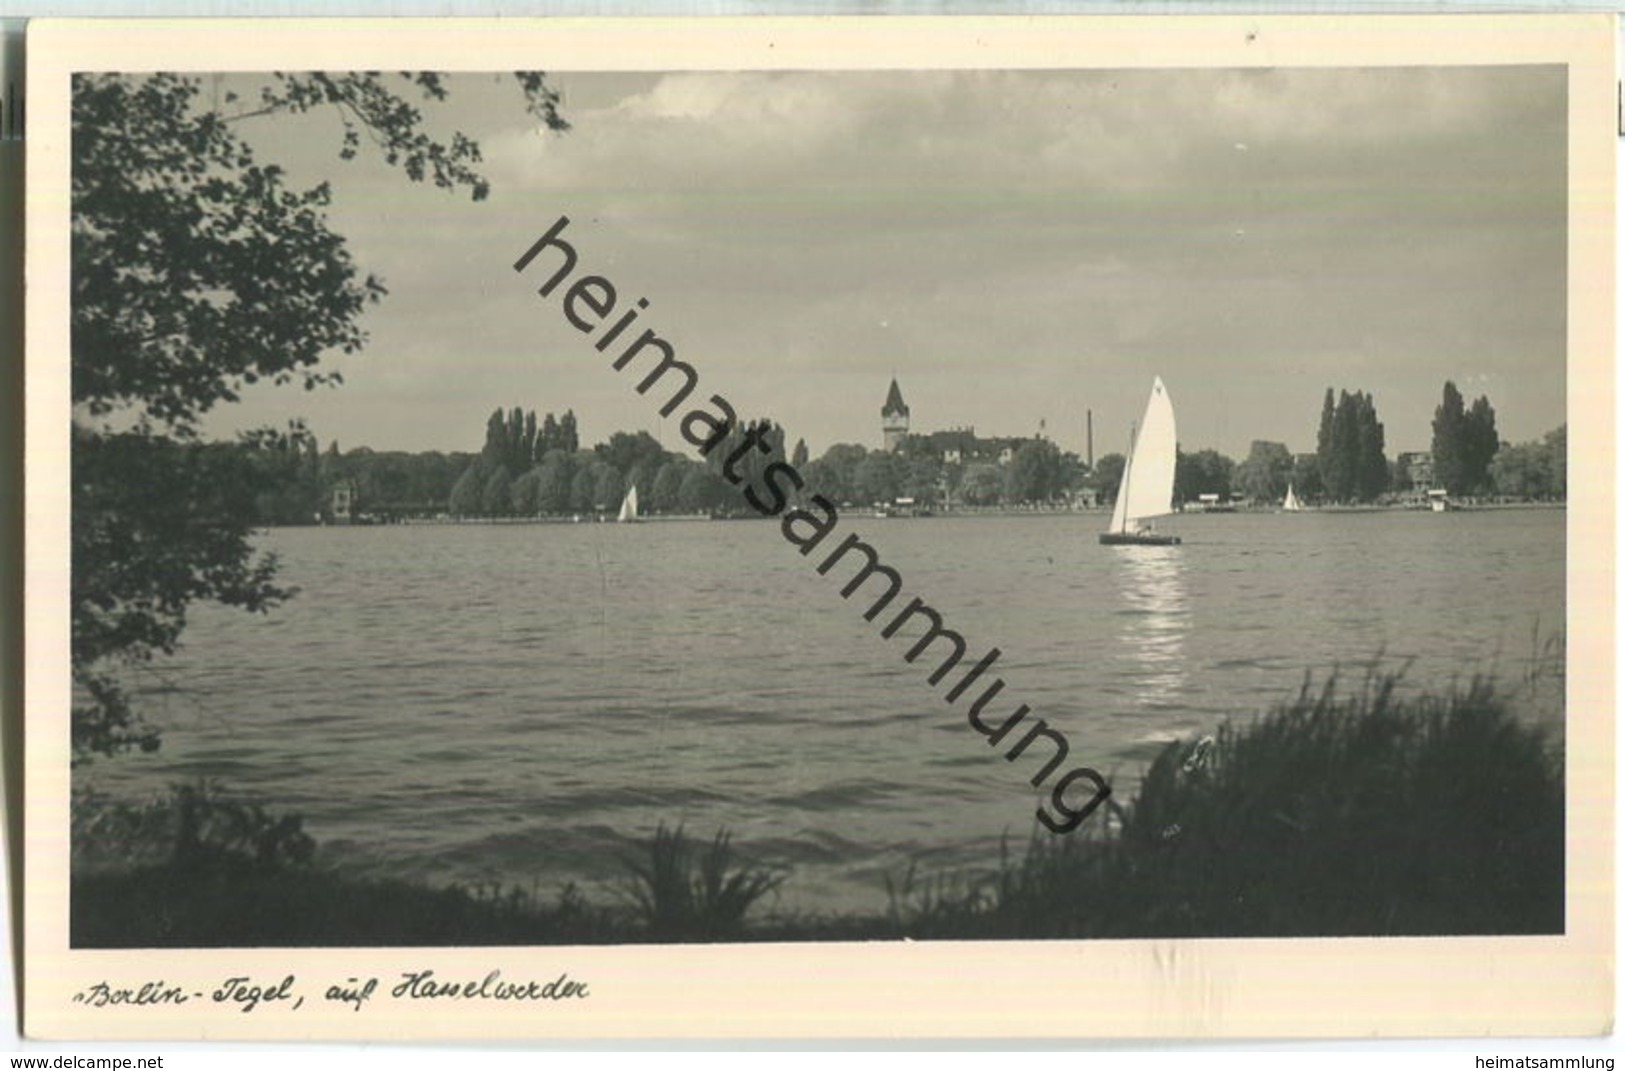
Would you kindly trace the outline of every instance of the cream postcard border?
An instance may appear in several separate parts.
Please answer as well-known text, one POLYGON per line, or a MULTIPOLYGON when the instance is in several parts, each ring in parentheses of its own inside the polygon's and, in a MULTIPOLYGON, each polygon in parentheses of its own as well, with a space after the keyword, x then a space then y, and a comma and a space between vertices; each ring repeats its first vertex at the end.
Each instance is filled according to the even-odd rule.
POLYGON ((1614 979, 1613 501, 1610 493, 1568 503, 1567 932, 1561 937, 866 943, 433 949, 71 951, 68 946, 68 321, 69 78, 75 70, 470 69, 578 70, 1374 66, 1563 63, 1569 67, 1568 403, 1572 456, 1583 457, 1590 485, 1613 488, 1615 23, 1611 14, 1477 16, 882 17, 490 20, 68 20, 31 23, 28 40, 26 431, 26 695, 24 1032, 34 1038, 401 1039, 777 1037, 1060 1037, 1195 1038, 1592 1034, 1610 1029, 1614 979), (268 1006, 246 1016, 225 1005, 92 1009, 71 999, 94 982, 213 988, 233 974, 274 981, 295 973, 308 993, 359 975, 391 979, 426 966, 456 980, 501 968, 504 977, 549 980, 564 972, 591 985, 589 1000, 508 1006, 475 1000, 455 1008, 376 999, 361 1012, 315 999, 297 1012, 268 1006))

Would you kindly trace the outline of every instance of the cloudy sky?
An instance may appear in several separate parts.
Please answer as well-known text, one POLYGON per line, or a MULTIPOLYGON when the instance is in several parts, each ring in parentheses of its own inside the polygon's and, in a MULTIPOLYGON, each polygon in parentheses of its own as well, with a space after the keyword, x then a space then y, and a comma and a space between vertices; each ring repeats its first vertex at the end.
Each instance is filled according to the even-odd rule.
POLYGON ((1239 459, 1258 437, 1310 451, 1326 387, 1372 392, 1391 452, 1429 447, 1431 416, 1446 378, 1495 404, 1502 438, 1523 442, 1564 421, 1566 102, 1562 67, 1353 70, 557 74, 570 133, 545 135, 526 120, 515 85, 489 75, 459 75, 433 122, 479 139, 495 192, 482 204, 409 182, 377 161, 339 162, 336 116, 254 119, 238 127, 264 159, 284 162, 297 181, 334 180, 331 222, 392 295, 366 316, 372 343, 361 356, 332 358, 347 382, 335 391, 266 390, 217 414, 217 433, 303 415, 322 439, 383 449, 477 450, 491 408, 575 409, 587 442, 641 427, 678 449, 678 430, 572 326, 511 263, 562 214, 584 271, 606 275, 699 372, 702 386, 807 438, 815 456, 834 441, 880 445, 879 409, 895 372, 919 431, 968 424, 985 434, 1047 434, 1082 454, 1086 410, 1094 410, 1096 455, 1123 448, 1155 374, 1166 379, 1187 451, 1212 446, 1239 459))

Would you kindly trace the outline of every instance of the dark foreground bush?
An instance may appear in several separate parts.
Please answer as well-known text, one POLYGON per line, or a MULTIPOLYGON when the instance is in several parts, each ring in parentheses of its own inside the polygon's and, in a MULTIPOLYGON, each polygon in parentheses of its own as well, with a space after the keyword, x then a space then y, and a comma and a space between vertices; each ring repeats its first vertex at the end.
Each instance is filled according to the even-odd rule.
POLYGON ((635 931, 567 891, 557 906, 543 905, 517 890, 506 894, 455 887, 435 889, 400 881, 359 879, 316 867, 267 871, 219 860, 199 866, 164 865, 73 878, 71 940, 74 947, 470 946, 520 944, 588 944, 639 939, 635 931))
POLYGON ((71 892, 71 941, 74 947, 190 947, 582 944, 647 940, 715 940, 743 937, 746 912, 783 880, 776 872, 735 864, 729 834, 721 831, 705 850, 696 849, 681 829, 658 828, 643 860, 627 859, 636 911, 594 907, 571 885, 551 904, 521 889, 495 886, 432 888, 404 881, 358 877, 314 864, 314 845, 296 817, 276 817, 205 784, 176 786, 168 797, 135 807, 83 794, 74 801, 74 869, 71 892))
POLYGON ((1215 737, 1167 746, 1153 763, 1133 804, 1115 811, 1116 829, 1076 842, 1036 841, 1021 864, 1004 868, 985 897, 988 906, 967 930, 987 929, 986 936, 1230 936, 1562 933, 1564 922, 1564 801, 1561 757, 1542 731, 1518 721, 1486 680, 1443 697, 1400 698, 1392 675, 1368 680, 1359 694, 1339 696, 1334 678, 1316 691, 1307 682, 1297 698, 1248 726, 1221 728, 1215 737))
POLYGON ((1039 834, 1022 857, 981 878, 947 875, 888 882, 892 909, 882 916, 746 918, 785 878, 780 872, 736 862, 726 832, 701 849, 679 829, 658 828, 644 858, 630 860, 632 911, 592 906, 572 887, 553 905, 518 891, 443 889, 350 877, 315 866, 298 824, 197 791, 148 810, 85 806, 76 820, 71 939, 76 947, 543 944, 649 941, 922 938, 1108 938, 1562 933, 1564 924, 1564 804, 1561 754, 1542 731, 1519 721, 1485 680, 1443 697, 1399 697, 1395 676, 1369 678, 1358 694, 1339 695, 1335 678, 1245 726, 1223 726, 1214 737, 1168 745, 1153 763, 1134 802, 1069 838, 1039 834), (125 846, 122 865, 109 866, 97 838, 125 846), (128 851, 143 842, 161 850, 128 851))

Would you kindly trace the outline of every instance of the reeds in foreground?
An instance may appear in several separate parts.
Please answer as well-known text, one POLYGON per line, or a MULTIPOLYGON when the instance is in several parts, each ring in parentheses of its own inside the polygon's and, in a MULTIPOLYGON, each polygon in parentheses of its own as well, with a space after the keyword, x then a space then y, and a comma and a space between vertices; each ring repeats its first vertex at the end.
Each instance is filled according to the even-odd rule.
POLYGON ((1317 689, 1307 680, 1296 698, 1246 726, 1225 725, 1208 741, 1170 744, 1152 764, 1133 803, 1120 812, 1121 831, 1077 843, 1034 842, 1022 864, 1002 870, 987 926, 1006 936, 1235 936, 1561 933, 1564 925, 1564 800, 1561 756, 1541 729, 1521 723, 1483 678, 1443 696, 1400 697, 1398 674, 1370 676, 1354 694, 1340 695, 1335 675, 1317 689))

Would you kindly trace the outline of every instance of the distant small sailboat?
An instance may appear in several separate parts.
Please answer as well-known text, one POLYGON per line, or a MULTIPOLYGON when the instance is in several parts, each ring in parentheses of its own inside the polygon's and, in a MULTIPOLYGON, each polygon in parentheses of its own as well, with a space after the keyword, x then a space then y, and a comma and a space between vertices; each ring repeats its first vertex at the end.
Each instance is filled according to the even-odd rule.
POLYGON ((1174 545, 1181 543, 1180 537, 1157 533, 1143 522, 1172 512, 1177 446, 1177 436, 1172 405, 1163 382, 1156 377, 1141 425, 1125 466, 1109 529, 1099 535, 1099 542, 1108 545, 1174 545))
POLYGON ((628 491, 621 506, 618 517, 619 523, 639 523, 637 488, 634 484, 628 491))
POLYGON ((1301 511, 1303 508, 1301 503, 1295 494, 1293 485, 1289 482, 1282 509, 1291 512, 1301 511))

